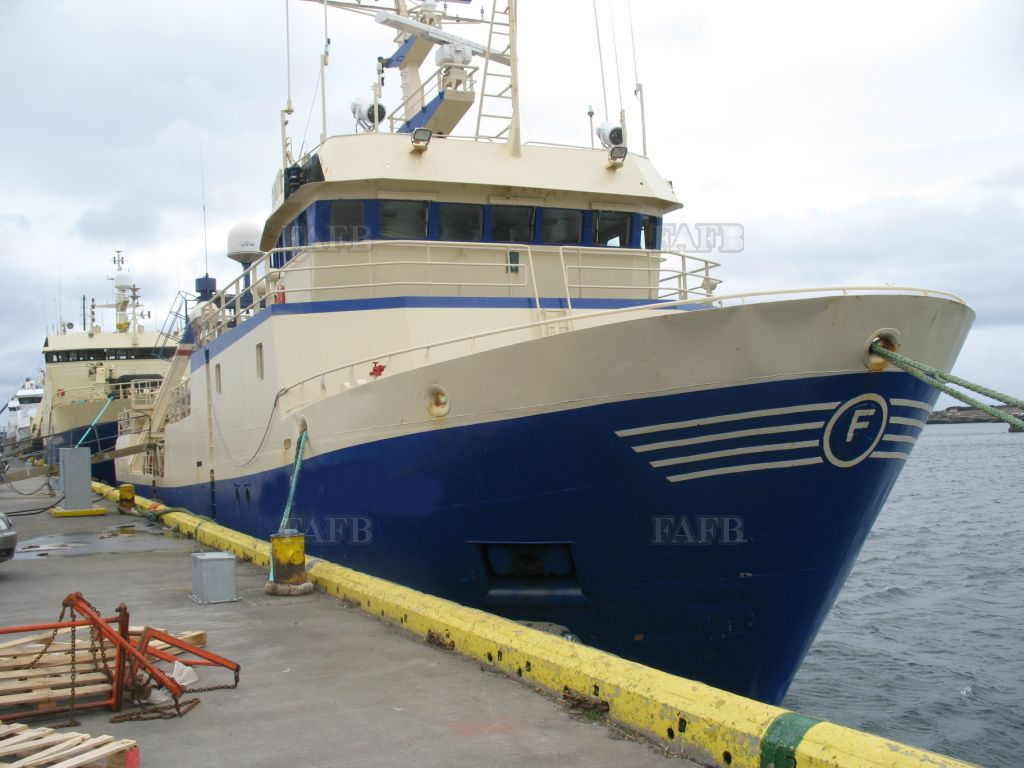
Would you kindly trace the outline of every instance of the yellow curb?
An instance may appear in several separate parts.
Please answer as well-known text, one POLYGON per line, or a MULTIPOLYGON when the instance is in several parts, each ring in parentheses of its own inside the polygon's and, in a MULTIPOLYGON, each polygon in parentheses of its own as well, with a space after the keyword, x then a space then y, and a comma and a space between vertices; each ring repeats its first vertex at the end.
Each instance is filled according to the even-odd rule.
MULTIPOLYGON (((391 621, 432 642, 559 695, 568 692, 608 704, 609 719, 644 734, 702 764, 732 768, 974 768, 970 764, 823 721, 811 727, 792 753, 795 760, 779 766, 762 756, 762 742, 771 724, 788 711, 682 678, 477 610, 310 556, 307 568, 312 583, 371 615, 391 621)), ((161 522, 199 541, 269 567, 271 544, 185 512, 172 510, 160 516, 161 522)), ((140 511, 159 512, 169 508, 136 495, 136 506, 140 511)), ((118 490, 93 482, 93 489, 116 502, 118 490)))

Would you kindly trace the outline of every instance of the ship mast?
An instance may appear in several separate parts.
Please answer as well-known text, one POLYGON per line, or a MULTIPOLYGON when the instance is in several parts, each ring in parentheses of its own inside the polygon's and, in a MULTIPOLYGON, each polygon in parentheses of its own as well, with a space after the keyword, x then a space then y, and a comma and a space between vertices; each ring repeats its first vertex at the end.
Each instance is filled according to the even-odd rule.
MULTIPOLYGON (((521 149, 517 55, 517 0, 492 0, 491 19, 485 19, 483 9, 479 20, 451 14, 447 11, 448 2, 465 3, 469 0, 449 0, 442 5, 438 0, 423 0, 417 3, 394 0, 392 10, 383 10, 351 0, 306 0, 325 6, 373 16, 376 22, 397 30, 395 41, 399 47, 391 56, 379 58, 372 105, 353 103, 358 126, 367 131, 379 131, 384 109, 379 107, 379 86, 385 67, 399 70, 403 99, 391 118, 392 130, 409 133, 424 127, 441 136, 450 135, 475 100, 478 111, 474 136, 477 141, 506 142, 512 156, 519 156, 521 149), (453 34, 442 28, 447 21, 458 25, 488 24, 487 45, 453 34), (436 59, 438 71, 424 82, 419 69, 435 46, 439 48, 436 59), (476 70, 471 61, 475 56, 483 59, 481 82, 475 90, 473 74, 476 70), (440 90, 429 103, 428 86, 436 82, 440 90)), ((288 150, 285 126, 288 107, 282 113, 282 152, 285 171, 292 159, 288 150)))

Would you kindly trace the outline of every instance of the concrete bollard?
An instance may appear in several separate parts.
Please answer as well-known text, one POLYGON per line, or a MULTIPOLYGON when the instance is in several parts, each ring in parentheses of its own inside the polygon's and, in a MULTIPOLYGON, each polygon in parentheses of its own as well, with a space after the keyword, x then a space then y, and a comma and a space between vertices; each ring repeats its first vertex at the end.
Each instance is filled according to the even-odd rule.
POLYGON ((277 595, 296 595, 309 594, 314 586, 307 578, 305 554, 305 535, 299 531, 288 529, 271 536, 271 578, 265 586, 265 593, 277 595))

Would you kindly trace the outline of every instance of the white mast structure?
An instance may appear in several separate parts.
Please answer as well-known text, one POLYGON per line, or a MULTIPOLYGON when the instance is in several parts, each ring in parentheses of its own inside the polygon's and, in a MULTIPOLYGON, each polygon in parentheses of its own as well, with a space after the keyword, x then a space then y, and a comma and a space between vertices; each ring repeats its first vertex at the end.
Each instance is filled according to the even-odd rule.
MULTIPOLYGON (((371 103, 358 100, 351 105, 358 129, 377 132, 384 117, 380 101, 380 88, 385 69, 399 69, 403 99, 390 118, 390 129, 405 132, 426 129, 439 136, 449 136, 480 95, 474 140, 507 142, 512 156, 519 156, 521 147, 517 61, 516 0, 492 0, 491 19, 475 19, 452 15, 438 7, 438 0, 422 0, 416 3, 394 0, 393 10, 385 10, 350 0, 306 0, 328 7, 374 16, 375 21, 398 31, 394 42, 400 47, 389 57, 381 57, 377 63, 371 103), (446 24, 488 24, 488 43, 482 44, 447 31, 446 24), (434 48, 437 71, 424 81, 419 69, 434 48), (483 60, 480 86, 477 90, 474 75, 480 68, 472 64, 475 57, 483 60), (436 84, 438 93, 430 94, 430 87, 436 84)), ((283 163, 286 167, 293 161, 286 133, 287 115, 292 113, 289 75, 289 99, 281 117, 283 163)), ((321 73, 326 63, 328 41, 325 16, 325 47, 321 57, 321 73)), ((326 141, 326 107, 322 105, 324 112, 324 131, 320 142, 326 141)), ((327 100, 321 74, 321 102, 327 100)), ((447 0, 451 2, 469 2, 465 0, 447 0)))

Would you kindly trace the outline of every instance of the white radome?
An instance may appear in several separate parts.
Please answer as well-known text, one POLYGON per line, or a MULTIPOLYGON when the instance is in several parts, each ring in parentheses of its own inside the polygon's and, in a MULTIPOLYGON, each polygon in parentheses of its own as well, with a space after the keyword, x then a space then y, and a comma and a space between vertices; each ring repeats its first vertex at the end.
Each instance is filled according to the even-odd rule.
POLYGON ((262 230, 261 227, 251 222, 239 222, 232 227, 228 234, 227 251, 228 257, 247 265, 252 263, 263 255, 258 246, 262 230))

